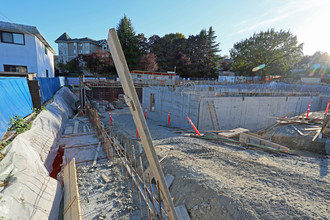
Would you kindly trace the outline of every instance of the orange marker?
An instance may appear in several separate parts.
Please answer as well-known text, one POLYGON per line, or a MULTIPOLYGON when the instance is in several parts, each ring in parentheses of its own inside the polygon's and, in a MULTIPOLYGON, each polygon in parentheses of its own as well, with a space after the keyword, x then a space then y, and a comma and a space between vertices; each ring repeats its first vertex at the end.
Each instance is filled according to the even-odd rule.
POLYGON ((194 125, 190 118, 187 116, 187 118, 189 122, 199 137, 201 134, 200 133, 194 125))

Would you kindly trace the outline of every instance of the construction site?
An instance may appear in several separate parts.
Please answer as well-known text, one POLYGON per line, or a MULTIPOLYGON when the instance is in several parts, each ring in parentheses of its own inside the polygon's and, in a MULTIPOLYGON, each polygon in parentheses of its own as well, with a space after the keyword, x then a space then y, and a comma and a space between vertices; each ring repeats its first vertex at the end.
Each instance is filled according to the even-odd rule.
POLYGON ((1 141, 10 143, 1 151, 0 172, 0 219, 178 219, 182 220, 227 219, 330 219, 330 182, 329 173, 330 137, 330 115, 328 111, 330 103, 330 86, 305 85, 278 83, 225 85, 214 82, 156 80, 136 81, 130 72, 114 29, 110 29, 108 42, 120 80, 79 78, 61 87, 47 103, 45 109, 33 118, 31 129, 15 136, 7 130, 1 141))

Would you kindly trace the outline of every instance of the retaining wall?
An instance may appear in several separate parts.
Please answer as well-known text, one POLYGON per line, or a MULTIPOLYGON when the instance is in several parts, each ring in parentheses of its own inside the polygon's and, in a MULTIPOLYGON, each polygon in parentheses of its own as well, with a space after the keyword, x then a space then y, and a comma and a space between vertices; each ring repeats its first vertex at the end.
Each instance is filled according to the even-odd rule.
MULTIPOLYGON (((183 128, 192 128, 185 117, 188 115, 199 130, 214 130, 211 119, 208 103, 214 104, 221 129, 226 130, 241 127, 256 131, 275 123, 277 117, 281 117, 293 111, 292 116, 297 115, 306 111, 310 101, 312 102, 311 111, 316 111, 325 110, 329 97, 319 96, 293 96, 275 97, 271 96, 263 97, 259 96, 253 97, 214 97, 198 95, 196 92, 180 92, 164 87, 149 87, 143 89, 143 108, 148 107, 148 117, 161 123, 160 124, 166 125, 168 112, 170 109, 171 115, 171 126, 183 128), (155 97, 155 109, 151 112, 150 105, 150 95, 152 92, 155 97)), ((215 118, 213 123, 216 123, 215 118)))

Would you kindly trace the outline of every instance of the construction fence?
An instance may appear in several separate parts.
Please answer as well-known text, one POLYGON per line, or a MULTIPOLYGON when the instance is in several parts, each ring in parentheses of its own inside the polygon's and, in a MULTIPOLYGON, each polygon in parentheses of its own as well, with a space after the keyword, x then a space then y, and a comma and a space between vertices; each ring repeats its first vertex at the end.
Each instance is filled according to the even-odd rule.
POLYGON ((41 109, 41 103, 43 103, 50 99, 54 94, 57 91, 64 85, 64 77, 50 78, 41 78, 39 77, 34 80, 27 80, 27 78, 19 77, 0 77, 0 139, 1 139, 9 127, 10 119, 12 117, 18 116, 25 117, 32 113, 32 109, 36 107, 41 109), (39 99, 39 104, 37 103, 37 99, 39 99))

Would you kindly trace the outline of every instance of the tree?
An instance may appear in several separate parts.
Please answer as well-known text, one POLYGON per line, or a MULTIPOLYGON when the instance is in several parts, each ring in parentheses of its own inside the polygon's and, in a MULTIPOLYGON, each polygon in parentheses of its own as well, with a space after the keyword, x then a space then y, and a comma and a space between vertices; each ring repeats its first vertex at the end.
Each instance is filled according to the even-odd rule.
POLYGON ((130 19, 125 15, 124 16, 120 21, 117 27, 117 33, 128 65, 130 69, 134 69, 135 68, 141 53, 140 52, 138 44, 138 40, 133 27, 130 19))
POLYGON ((219 48, 220 43, 217 43, 216 40, 217 36, 216 38, 215 32, 211 26, 208 31, 207 33, 208 47, 208 55, 211 62, 211 72, 214 73, 215 73, 220 64, 220 55, 217 54, 221 51, 219 48))
POLYGON ((157 61, 157 57, 154 53, 151 53, 147 54, 143 54, 140 58, 138 65, 138 69, 140 70, 149 71, 155 71, 159 68, 158 67, 156 59, 157 61))
POLYGON ((99 50, 90 54, 82 54, 81 57, 84 67, 93 74, 95 75, 99 74, 100 75, 104 75, 115 71, 114 63, 111 56, 108 51, 99 50))
POLYGON ((266 67, 257 72, 258 75, 284 75, 289 74, 295 63, 299 62, 302 56, 303 44, 298 44, 297 37, 288 31, 275 31, 273 28, 264 32, 262 30, 259 34, 254 33, 251 37, 234 44, 234 47, 230 51, 231 58, 234 58, 233 70, 244 75, 253 75, 252 69, 262 64, 266 64, 266 67))
POLYGON ((139 48, 141 54, 145 54, 149 53, 149 48, 148 41, 144 34, 138 34, 137 37, 138 48, 139 48))

